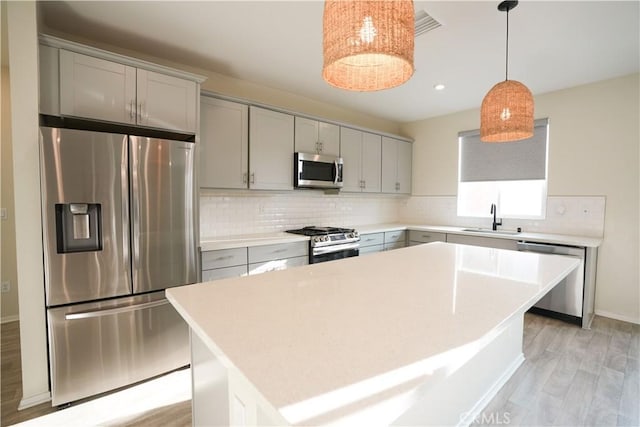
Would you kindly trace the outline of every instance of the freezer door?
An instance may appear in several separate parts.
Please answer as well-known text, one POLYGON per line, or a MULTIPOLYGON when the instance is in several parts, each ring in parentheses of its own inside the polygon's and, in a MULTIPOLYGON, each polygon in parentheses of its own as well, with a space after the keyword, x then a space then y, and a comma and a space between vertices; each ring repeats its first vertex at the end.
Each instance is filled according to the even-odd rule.
POLYGON ((49 341, 52 405, 56 406, 124 386, 176 369, 189 363, 189 347, 188 326, 164 296, 164 291, 139 296, 119 298, 103 302, 74 305, 48 309, 47 315, 49 326, 49 341))
POLYGON ((197 282, 196 251, 194 157, 195 148, 194 143, 138 137, 130 137, 130 167, 132 227, 132 272, 134 293, 158 290, 173 286, 193 283, 197 282))
POLYGON ((130 264, 128 184, 127 176, 128 162, 127 137, 124 135, 42 127, 40 143, 41 185, 46 301, 47 306, 93 300, 131 294, 130 264))

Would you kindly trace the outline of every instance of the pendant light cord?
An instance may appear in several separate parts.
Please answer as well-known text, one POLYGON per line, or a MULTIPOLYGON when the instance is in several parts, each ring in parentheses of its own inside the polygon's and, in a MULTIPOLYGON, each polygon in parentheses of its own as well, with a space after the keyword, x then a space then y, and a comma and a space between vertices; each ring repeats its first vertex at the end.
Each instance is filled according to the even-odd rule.
POLYGON ((505 65, 505 81, 508 80, 508 65, 509 45, 509 11, 507 8, 506 15, 506 53, 505 58, 506 56, 505 65))

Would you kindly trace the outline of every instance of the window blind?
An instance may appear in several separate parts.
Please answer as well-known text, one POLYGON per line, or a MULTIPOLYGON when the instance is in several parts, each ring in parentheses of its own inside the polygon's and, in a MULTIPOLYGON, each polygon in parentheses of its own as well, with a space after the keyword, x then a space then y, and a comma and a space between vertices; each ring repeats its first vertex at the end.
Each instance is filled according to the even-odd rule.
POLYGON ((496 181, 533 180, 546 179, 548 132, 548 118, 534 121, 534 135, 530 138, 515 142, 501 143, 485 143, 480 141, 480 130, 465 131, 459 133, 460 164, 460 182, 496 181))

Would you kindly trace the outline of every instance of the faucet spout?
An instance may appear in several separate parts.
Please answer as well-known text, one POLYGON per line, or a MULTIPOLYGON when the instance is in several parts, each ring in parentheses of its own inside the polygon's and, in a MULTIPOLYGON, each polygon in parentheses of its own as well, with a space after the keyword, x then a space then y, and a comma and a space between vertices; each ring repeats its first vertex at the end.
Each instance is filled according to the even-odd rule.
POLYGON ((493 216, 492 226, 492 230, 495 231, 497 230, 497 227, 502 225, 502 221, 501 219, 498 223, 496 218, 497 212, 497 208, 496 204, 492 203, 490 212, 493 216))

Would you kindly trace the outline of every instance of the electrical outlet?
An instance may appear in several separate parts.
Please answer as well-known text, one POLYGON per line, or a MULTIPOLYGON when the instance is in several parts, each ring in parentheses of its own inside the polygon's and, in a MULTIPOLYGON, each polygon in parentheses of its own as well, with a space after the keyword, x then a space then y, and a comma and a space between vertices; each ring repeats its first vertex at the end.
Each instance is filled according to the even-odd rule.
POLYGON ((10 290, 10 282, 8 281, 3 281, 1 284, 1 292, 4 293, 9 292, 10 290))

